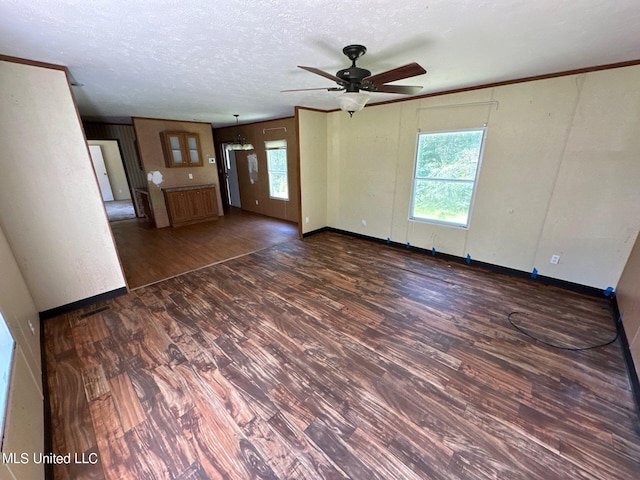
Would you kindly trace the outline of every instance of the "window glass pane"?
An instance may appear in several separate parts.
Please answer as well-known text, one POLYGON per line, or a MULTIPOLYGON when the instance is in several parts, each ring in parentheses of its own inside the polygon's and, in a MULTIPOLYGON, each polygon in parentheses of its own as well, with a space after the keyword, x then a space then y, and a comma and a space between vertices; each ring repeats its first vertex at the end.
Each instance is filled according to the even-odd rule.
POLYGON ((3 429, 6 415, 11 365, 13 359, 14 341, 2 314, 0 312, 0 445, 3 434, 3 429))
POLYGON ((174 158, 174 163, 182 163, 182 155, 181 150, 172 150, 173 160, 174 158))
POLYGON ((416 177, 421 178, 474 179, 479 158, 484 130, 474 130, 472 131, 448 132, 420 134, 418 144, 417 156, 416 177))
POLYGON ((190 155, 190 159, 191 163, 199 163, 198 152, 197 150, 191 150, 189 151, 190 155))
POLYGON ((173 150, 180 150, 180 142, 178 137, 174 136, 170 136, 169 138, 172 151, 173 150))
POLYGON ((287 172, 287 152, 283 148, 278 150, 267 150, 268 165, 268 169, 271 171, 287 172))
POLYGON ((269 189, 271 197, 281 199, 288 200, 288 184, 287 161, 287 153, 286 149, 276 149, 272 150, 267 150, 267 161, 269 180, 269 189))
POLYGON ((195 137, 188 137, 188 148, 191 150, 197 150, 197 143, 195 137))
POLYGON ((467 227, 469 223, 470 213, 476 182, 478 167, 481 161, 482 147, 485 131, 484 127, 479 129, 418 134, 412 204, 410 215, 410 219, 429 221, 467 227))
POLYGON ((273 197, 283 199, 288 199, 288 194, 287 173, 280 173, 270 172, 269 177, 270 196, 273 197))
POLYGON ((460 225, 466 225, 468 220, 469 209, 473 192, 473 182, 450 182, 444 181, 416 179, 414 194, 414 200, 412 217, 416 218, 447 222, 460 225))

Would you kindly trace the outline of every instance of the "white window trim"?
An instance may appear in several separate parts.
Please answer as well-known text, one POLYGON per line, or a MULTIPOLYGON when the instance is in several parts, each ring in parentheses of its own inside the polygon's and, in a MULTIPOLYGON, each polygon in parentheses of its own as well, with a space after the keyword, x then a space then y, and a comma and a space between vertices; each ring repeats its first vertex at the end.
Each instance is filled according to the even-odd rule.
POLYGON ((413 222, 433 224, 467 230, 470 228, 477 189, 479 176, 483 159, 487 133, 487 125, 485 124, 481 127, 445 130, 423 131, 418 130, 416 137, 414 150, 411 195, 408 216, 408 221, 413 222), (479 154, 478 163, 473 181, 469 180, 445 179, 428 179, 432 181, 440 180, 445 181, 457 181, 467 183, 473 182, 473 188, 466 224, 414 217, 412 214, 414 209, 417 163, 417 156, 418 152, 420 135, 425 134, 452 133, 456 133, 468 131, 479 131, 483 132, 479 154))
POLYGON ((287 202, 290 201, 289 182, 289 174, 288 161, 287 164, 287 168, 285 172, 287 176, 287 198, 279 197, 271 195, 271 180, 270 176, 271 170, 269 167, 269 162, 268 151, 273 150, 283 150, 287 151, 287 142, 285 138, 281 140, 273 140, 264 142, 265 146, 265 150, 267 153, 267 171, 269 187, 269 198, 275 200, 283 201, 287 202))

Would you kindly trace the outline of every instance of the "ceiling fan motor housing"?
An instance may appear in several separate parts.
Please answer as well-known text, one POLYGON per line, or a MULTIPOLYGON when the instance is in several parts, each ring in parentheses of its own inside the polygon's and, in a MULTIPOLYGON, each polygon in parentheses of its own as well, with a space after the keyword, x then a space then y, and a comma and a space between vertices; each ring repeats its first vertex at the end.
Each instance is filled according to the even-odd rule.
POLYGON ((345 82, 345 87, 347 92, 358 92, 361 87, 362 89, 362 80, 367 77, 371 76, 371 72, 369 70, 357 67, 355 61, 366 53, 366 47, 362 45, 353 44, 355 45, 349 45, 343 48, 343 54, 347 56, 352 62, 351 67, 340 70, 336 73, 336 76, 345 82))
POLYGON ((365 78, 371 76, 371 72, 369 70, 353 66, 352 67, 338 71, 336 75, 340 79, 344 80, 347 91, 357 91, 358 87, 361 87, 362 81, 365 78))

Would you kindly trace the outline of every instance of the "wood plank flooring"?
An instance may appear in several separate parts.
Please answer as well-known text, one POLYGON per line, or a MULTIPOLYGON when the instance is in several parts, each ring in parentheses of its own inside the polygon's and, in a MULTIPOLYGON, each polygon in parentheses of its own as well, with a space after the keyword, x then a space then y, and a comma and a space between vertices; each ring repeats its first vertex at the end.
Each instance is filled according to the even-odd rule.
POLYGON ((55 479, 359 479, 640 479, 640 430, 618 341, 600 349, 573 352, 551 348, 524 336, 509 324, 507 314, 517 311, 527 330, 577 346, 606 342, 615 335, 606 299, 593 298, 440 260, 428 256, 331 233, 291 241, 142 288, 119 298, 44 322, 45 344, 55 453, 97 453, 97 465, 54 465, 55 479))
POLYGON ((132 289, 172 277, 199 268, 287 241, 298 238, 298 226, 293 223, 249 212, 232 207, 231 211, 215 220, 181 227, 157 229, 144 219, 135 219, 110 223, 128 286, 132 289))

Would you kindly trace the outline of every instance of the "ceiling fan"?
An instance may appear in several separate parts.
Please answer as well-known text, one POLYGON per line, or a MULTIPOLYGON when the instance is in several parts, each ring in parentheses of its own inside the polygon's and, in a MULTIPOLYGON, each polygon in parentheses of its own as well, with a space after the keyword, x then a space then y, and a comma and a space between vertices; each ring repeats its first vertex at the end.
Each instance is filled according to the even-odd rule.
POLYGON ((366 47, 362 45, 348 45, 341 50, 352 62, 351 67, 340 70, 334 75, 314 67, 299 66, 299 68, 335 81, 339 87, 285 90, 281 92, 306 91, 313 90, 346 91, 337 99, 341 109, 347 111, 352 116, 355 111, 360 111, 371 97, 362 91, 370 92, 393 93, 411 95, 418 93, 423 87, 419 86, 388 85, 388 83, 424 74, 426 70, 415 62, 380 73, 373 76, 369 70, 356 66, 356 60, 366 53, 366 47))

